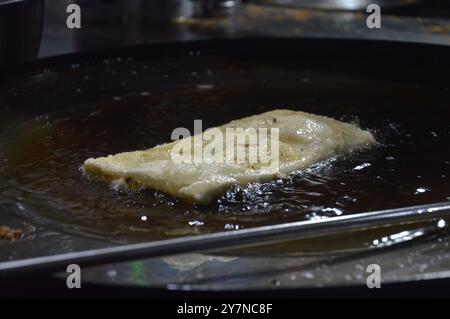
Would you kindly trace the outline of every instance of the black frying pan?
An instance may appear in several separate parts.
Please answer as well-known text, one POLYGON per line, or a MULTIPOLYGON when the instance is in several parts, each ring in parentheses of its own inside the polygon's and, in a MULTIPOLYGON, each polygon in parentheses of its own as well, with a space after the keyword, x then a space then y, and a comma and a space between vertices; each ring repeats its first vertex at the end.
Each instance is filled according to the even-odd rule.
MULTIPOLYGON (((408 103, 416 98, 425 101, 420 92, 430 87, 436 89, 436 95, 430 96, 428 108, 432 112, 439 112, 441 118, 449 118, 448 96, 450 61, 450 48, 443 46, 388 42, 312 39, 232 39, 185 43, 161 44, 65 56, 40 61, 3 72, 0 77, 1 125, 3 133, 31 118, 46 113, 87 104, 120 96, 133 98, 151 87, 153 92, 165 92, 172 95, 193 87, 193 73, 198 73, 194 83, 212 81, 218 86, 251 84, 256 92, 264 87, 264 81, 280 80, 280 73, 272 71, 271 67, 287 71, 292 70, 298 71, 300 78, 306 74, 315 74, 318 83, 326 83, 331 79, 341 83, 348 81, 376 81, 382 83, 388 88, 392 85, 392 90, 384 89, 381 99, 377 91, 366 85, 345 88, 343 93, 348 101, 358 100, 361 105, 378 95, 377 104, 394 100, 399 110, 408 114, 408 103), (396 90, 398 84, 409 89, 410 95, 402 95, 403 101, 396 90), (173 80, 163 81, 167 73, 173 80), (210 80, 210 72, 217 76, 210 80), (150 68, 154 71, 142 71, 150 68)), ((112 244, 96 237, 90 237, 73 231, 68 223, 62 224, 36 218, 34 212, 22 213, 6 210, 0 214, 1 223, 13 226, 25 221, 36 228, 33 240, 0 245, 0 256, 3 260, 11 257, 17 259, 53 253, 99 247, 112 244), (57 234, 53 236, 45 236, 49 230, 57 234)), ((399 269, 396 263, 403 258, 403 250, 388 249, 376 251, 379 258, 389 260, 385 266, 397 272, 398 280, 411 280, 416 277, 399 269)), ((258 268, 256 260, 246 264, 246 270, 254 270, 253 289, 264 290, 272 281, 273 272, 258 268)), ((223 285, 215 288, 223 290, 245 289, 247 284, 244 276, 239 287, 223 285)), ((306 288, 307 282, 299 280, 279 289, 306 288)), ((415 257, 418 264, 425 262, 435 251, 425 249, 425 255, 415 257)), ((152 273, 161 278, 162 265, 152 266, 152 273)), ((308 89, 303 89, 303 103, 308 105, 308 89)), ((278 96, 279 104, 291 102, 286 96, 278 96)), ((338 112, 339 105, 334 105, 331 98, 330 110, 338 112)), ((112 284, 107 278, 101 278, 101 284, 112 284)), ((331 285, 342 285, 337 276, 331 285)), ((207 279, 200 287, 208 289, 207 279)), ((180 273, 173 275, 172 280, 176 281, 180 273)), ((353 256, 355 263, 362 256, 353 256)), ((425 159, 427 154, 417 154, 425 159)), ((206 270, 205 277, 212 275, 206 270)), ((318 96, 326 93, 319 90, 318 96)), ((447 270, 439 267, 435 271, 447 270)))

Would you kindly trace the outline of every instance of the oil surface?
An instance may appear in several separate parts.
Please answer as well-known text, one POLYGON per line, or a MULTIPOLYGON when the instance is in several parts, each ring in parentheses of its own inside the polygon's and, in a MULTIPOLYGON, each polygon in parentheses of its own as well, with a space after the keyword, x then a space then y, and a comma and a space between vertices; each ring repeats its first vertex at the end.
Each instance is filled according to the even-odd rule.
POLYGON ((18 126, 2 137, 0 153, 1 196, 14 202, 15 210, 24 211, 46 222, 68 225, 82 232, 99 235, 109 239, 123 238, 127 240, 158 239, 176 236, 245 228, 293 221, 324 218, 367 211, 438 202, 450 200, 450 162, 449 149, 450 125, 447 116, 441 116, 450 95, 447 90, 447 98, 437 97, 435 91, 424 88, 411 99, 410 89, 372 83, 351 83, 352 93, 347 90, 349 83, 334 82, 315 84, 304 81, 303 88, 307 95, 301 93, 296 85, 265 83, 260 87, 241 85, 237 87, 204 86, 174 93, 151 94, 144 92, 136 96, 118 97, 55 113, 40 116, 18 126), (208 206, 192 206, 167 195, 150 189, 132 192, 117 192, 106 184, 88 180, 79 169, 85 159, 114 153, 148 148, 169 141, 172 130, 180 126, 193 130, 193 119, 203 119, 204 128, 218 125, 244 116, 261 113, 276 108, 286 108, 316 113, 359 124, 362 128, 372 130, 379 144, 370 150, 334 159, 327 163, 293 175, 287 179, 230 189, 208 206))

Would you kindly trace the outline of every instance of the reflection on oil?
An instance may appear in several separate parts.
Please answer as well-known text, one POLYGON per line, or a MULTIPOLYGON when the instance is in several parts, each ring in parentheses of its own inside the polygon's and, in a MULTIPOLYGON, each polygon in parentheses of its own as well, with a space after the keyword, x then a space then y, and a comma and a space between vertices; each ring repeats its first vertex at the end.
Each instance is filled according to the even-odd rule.
POLYGON ((232 261, 238 258, 233 257, 229 257, 211 256, 200 254, 188 254, 184 255, 173 256, 162 258, 168 265, 177 270, 186 271, 194 269, 205 263, 213 261, 224 262, 224 263, 232 261))
POLYGON ((377 239, 373 240, 373 246, 378 247, 387 247, 397 243, 408 241, 421 236, 425 233, 424 232, 423 230, 417 230, 413 231, 404 231, 377 239))

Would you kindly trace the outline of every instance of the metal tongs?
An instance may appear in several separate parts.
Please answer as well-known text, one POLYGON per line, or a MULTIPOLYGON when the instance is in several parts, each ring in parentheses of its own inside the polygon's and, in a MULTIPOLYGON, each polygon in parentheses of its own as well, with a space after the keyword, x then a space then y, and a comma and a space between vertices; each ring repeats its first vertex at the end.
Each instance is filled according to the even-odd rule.
POLYGON ((359 230, 399 224, 407 222, 415 222, 442 218, 450 215, 450 202, 427 205, 362 213, 320 220, 295 222, 224 232, 133 244, 41 257, 4 262, 0 263, 0 275, 14 274, 18 275, 38 272, 50 274, 56 272, 64 271, 69 264, 77 264, 81 266, 90 266, 148 258, 196 252, 215 251, 252 246, 256 246, 314 237, 330 235, 359 230))

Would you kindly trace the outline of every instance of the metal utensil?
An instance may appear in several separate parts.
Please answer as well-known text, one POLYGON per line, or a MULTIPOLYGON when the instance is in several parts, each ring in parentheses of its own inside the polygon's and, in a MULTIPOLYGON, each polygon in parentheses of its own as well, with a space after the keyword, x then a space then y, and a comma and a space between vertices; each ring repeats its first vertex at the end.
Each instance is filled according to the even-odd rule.
POLYGON ((70 253, 12 261, 0 263, 0 275, 39 272, 45 272, 50 273, 64 270, 67 265, 75 263, 81 266, 89 266, 145 258, 165 256, 184 253, 227 249, 248 246, 253 246, 296 239, 327 235, 401 223, 439 218, 450 215, 450 203, 438 203, 436 204, 363 213, 326 219, 317 221, 303 221, 225 232, 134 244, 70 253))

